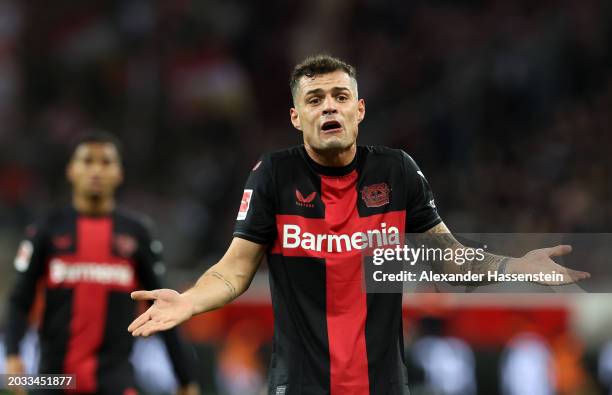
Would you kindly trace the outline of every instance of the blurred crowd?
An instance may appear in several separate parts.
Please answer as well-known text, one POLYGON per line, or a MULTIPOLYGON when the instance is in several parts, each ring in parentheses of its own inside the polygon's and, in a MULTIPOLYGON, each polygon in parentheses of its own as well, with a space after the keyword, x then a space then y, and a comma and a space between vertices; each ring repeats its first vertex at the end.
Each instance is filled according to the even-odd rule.
POLYGON ((263 6, 247 1, 189 1, 155 2, 144 0, 78 2, 61 0, 52 2, 4 0, 0 5, 0 228, 17 232, 35 215, 67 197, 63 174, 71 139, 87 128, 104 128, 122 137, 127 178, 121 201, 151 214, 173 262, 178 265, 194 265, 207 255, 222 251, 230 238, 241 189, 249 169, 261 153, 300 143, 301 136, 289 123, 288 112, 291 102, 287 81, 292 65, 310 53, 328 52, 344 58, 358 67, 360 96, 366 99, 367 115, 360 131, 362 144, 381 144, 404 149, 417 160, 432 184, 442 216, 454 231, 540 232, 603 231, 610 226, 612 215, 608 148, 612 140, 608 129, 612 104, 611 4, 598 0, 532 1, 475 0, 414 2, 353 0, 300 2, 291 0, 263 6))
POLYGON ((432 0, 314 0, 307 2, 292 0, 262 3, 242 0, 149 0, 79 1, 1 0, 0 5, 0 253, 2 277, 11 271, 10 261, 25 225, 53 206, 70 199, 64 173, 72 139, 87 129, 102 128, 118 135, 124 143, 123 157, 127 178, 120 194, 121 203, 149 214, 156 222, 174 284, 190 281, 224 251, 230 239, 242 189, 250 168, 262 153, 301 143, 301 136, 289 123, 290 94, 287 80, 293 65, 309 54, 327 52, 347 60, 358 68, 359 94, 366 100, 367 114, 360 128, 360 142, 403 148, 416 159, 431 184, 441 216, 454 232, 606 232, 612 224, 612 132, 612 3, 602 0, 432 0))

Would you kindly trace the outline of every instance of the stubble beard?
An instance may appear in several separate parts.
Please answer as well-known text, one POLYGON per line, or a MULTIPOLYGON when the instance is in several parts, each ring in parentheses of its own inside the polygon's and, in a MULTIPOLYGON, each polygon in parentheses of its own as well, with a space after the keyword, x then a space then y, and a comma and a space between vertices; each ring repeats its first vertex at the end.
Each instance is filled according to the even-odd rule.
MULTIPOLYGON (((349 150, 355 142, 354 140, 350 138, 347 134, 344 134, 340 136, 333 136, 329 138, 324 140, 320 140, 316 146, 310 145, 314 150, 321 154, 330 154, 343 152, 349 150)), ((344 133, 348 133, 346 130, 344 133)))

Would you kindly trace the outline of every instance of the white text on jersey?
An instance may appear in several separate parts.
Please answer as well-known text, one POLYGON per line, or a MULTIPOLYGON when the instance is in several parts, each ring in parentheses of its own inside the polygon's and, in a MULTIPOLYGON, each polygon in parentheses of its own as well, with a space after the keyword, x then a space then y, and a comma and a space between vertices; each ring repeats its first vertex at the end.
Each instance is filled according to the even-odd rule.
POLYGON ((300 225, 288 224, 283 224, 282 246, 286 249, 302 248, 304 250, 310 250, 320 252, 348 252, 354 249, 359 250, 374 247, 381 247, 387 245, 396 245, 400 244, 400 233, 398 228, 393 226, 386 228, 386 223, 381 223, 381 228, 348 234, 315 234, 307 232, 302 232, 300 225))
POLYGON ((67 283, 88 282, 126 286, 130 285, 134 277, 134 272, 132 266, 128 264, 115 264, 91 262, 67 263, 60 259, 56 258, 51 260, 50 265, 50 281, 55 284, 67 283))

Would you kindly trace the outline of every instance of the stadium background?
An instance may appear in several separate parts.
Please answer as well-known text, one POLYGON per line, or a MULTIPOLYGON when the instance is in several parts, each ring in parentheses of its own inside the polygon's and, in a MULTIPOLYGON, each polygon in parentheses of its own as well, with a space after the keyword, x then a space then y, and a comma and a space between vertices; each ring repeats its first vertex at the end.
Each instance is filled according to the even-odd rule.
MULTIPOLYGON (((1 0, 0 5, 0 308, 4 313, 12 272, 12 259, 25 225, 56 203, 66 202, 70 192, 63 178, 70 140, 85 128, 107 128, 123 140, 127 179, 119 194, 122 204, 144 211, 155 220, 168 265, 167 282, 178 289, 186 287, 222 254, 229 242, 243 183, 260 153, 300 143, 301 135, 290 126, 288 76, 293 64, 311 53, 328 52, 353 63, 358 68, 360 96, 367 100, 367 117, 360 129, 360 143, 387 145, 407 150, 422 167, 434 191, 441 216, 454 232, 607 232, 612 224, 611 116, 612 100, 612 3, 603 0, 517 1, 454 0, 422 1, 363 0, 256 2, 232 0, 121 1, 1 0)), ((556 296, 417 295, 406 298, 406 335, 409 361, 415 359, 412 346, 427 330, 460 339, 476 359, 449 370, 474 372, 478 395, 501 394, 504 387, 500 372, 517 333, 529 332, 537 358, 526 358, 514 380, 540 368, 557 394, 604 394, 612 382, 608 341, 612 340, 612 322, 607 295, 556 296)), ((265 376, 272 322, 265 268, 261 269, 250 291, 227 308, 193 320, 182 328, 199 354, 204 393, 255 394, 265 376)), ((428 375, 415 364, 412 369, 415 394, 435 393, 421 384, 428 375)), ((522 395, 547 394, 545 386, 522 395)))

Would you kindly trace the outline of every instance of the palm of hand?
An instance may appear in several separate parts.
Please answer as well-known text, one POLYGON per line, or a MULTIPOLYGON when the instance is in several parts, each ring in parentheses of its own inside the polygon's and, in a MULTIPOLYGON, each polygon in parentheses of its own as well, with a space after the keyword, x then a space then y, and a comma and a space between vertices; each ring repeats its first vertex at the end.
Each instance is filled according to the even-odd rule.
POLYGON ((546 274, 555 272, 560 274, 564 277, 562 281, 539 281, 538 283, 546 285, 560 285, 574 283, 578 281, 586 279, 590 277, 589 273, 581 271, 574 270, 556 263, 552 258, 554 256, 561 256, 571 253, 571 246, 565 245, 561 245, 550 248, 544 248, 530 251, 521 258, 517 259, 511 272, 518 273, 536 274, 541 272, 546 274))
POLYGON ((132 322, 128 329, 135 336, 149 336, 157 332, 167 330, 183 322, 192 316, 192 309, 191 304, 176 291, 169 289, 160 289, 152 291, 137 291, 132 294, 132 297, 137 300, 153 300, 153 305, 144 313, 132 322))

